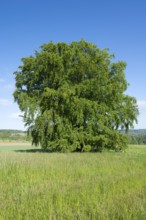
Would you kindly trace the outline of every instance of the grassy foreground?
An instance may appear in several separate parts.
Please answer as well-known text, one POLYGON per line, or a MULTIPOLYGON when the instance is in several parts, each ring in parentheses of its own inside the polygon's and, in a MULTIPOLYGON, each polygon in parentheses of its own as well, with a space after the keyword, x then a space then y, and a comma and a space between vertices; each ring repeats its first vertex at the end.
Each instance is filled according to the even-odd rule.
POLYGON ((131 146, 126 152, 122 153, 105 152, 101 153, 51 153, 36 153, 20 151, 0 151, 0 220, 12 219, 17 220, 75 220, 79 219, 84 220, 96 220, 100 219, 117 220, 142 220, 146 219, 146 146, 131 146))

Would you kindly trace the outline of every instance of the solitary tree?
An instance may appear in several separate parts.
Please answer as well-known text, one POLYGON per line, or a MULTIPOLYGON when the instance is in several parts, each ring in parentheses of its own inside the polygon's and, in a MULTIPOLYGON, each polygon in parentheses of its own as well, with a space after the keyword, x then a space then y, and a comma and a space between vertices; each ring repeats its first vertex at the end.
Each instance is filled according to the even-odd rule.
POLYGON ((55 44, 51 42, 42 46, 40 51, 36 51, 34 56, 27 57, 22 59, 22 64, 19 68, 19 70, 15 72, 16 88, 14 92, 14 97, 20 108, 23 113, 23 118, 29 133, 32 137, 32 143, 36 145, 40 144, 42 148, 61 151, 100 151, 105 148, 117 150, 123 149, 126 145, 126 137, 118 131, 122 129, 128 130, 137 120, 138 111, 136 99, 125 94, 128 84, 126 80, 124 71, 126 66, 125 62, 113 62, 113 56, 108 53, 108 50, 98 48, 93 44, 82 40, 71 44, 61 43, 55 44))

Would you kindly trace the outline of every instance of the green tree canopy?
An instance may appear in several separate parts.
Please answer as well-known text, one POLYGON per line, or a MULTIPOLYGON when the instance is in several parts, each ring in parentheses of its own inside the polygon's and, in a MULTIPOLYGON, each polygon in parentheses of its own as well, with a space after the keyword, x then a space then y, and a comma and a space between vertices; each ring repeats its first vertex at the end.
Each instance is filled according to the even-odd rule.
POLYGON ((128 84, 126 80, 124 71, 126 66, 125 62, 113 62, 113 55, 109 54, 108 50, 98 48, 93 44, 83 40, 69 44, 63 43, 56 43, 51 42, 42 46, 40 51, 36 51, 34 56, 27 57, 22 59, 22 64, 19 68, 19 70, 15 72, 16 88, 14 92, 14 97, 24 115, 23 118, 28 130, 32 137, 32 143, 36 145, 40 144, 43 148, 47 148, 52 150, 67 151, 99 151, 105 148, 117 150, 123 149, 126 145, 126 139, 124 135, 119 133, 118 129, 124 129, 128 130, 137 120, 138 111, 136 99, 125 94, 128 84))

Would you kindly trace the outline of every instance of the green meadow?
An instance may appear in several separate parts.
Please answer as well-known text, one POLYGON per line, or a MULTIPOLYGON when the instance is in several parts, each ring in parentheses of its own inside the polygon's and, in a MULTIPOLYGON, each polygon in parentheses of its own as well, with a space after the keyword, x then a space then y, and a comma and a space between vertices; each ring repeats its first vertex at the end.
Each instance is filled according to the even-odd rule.
POLYGON ((124 152, 114 153, 116 152, 88 153, 53 153, 43 152, 27 146, 11 146, 0 146, 0 220, 68 220, 105 220, 146 220, 146 146, 131 146, 124 152))

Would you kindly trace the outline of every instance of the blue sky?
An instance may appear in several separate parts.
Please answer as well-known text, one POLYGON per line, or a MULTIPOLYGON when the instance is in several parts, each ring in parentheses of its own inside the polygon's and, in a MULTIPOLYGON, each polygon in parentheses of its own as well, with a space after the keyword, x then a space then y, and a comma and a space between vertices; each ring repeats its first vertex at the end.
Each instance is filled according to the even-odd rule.
POLYGON ((41 45, 50 41, 57 42, 63 41, 69 43, 76 40, 84 39, 95 44, 100 48, 109 48, 111 54, 115 53, 116 61, 121 60, 127 62, 126 74, 126 78, 130 85, 126 93, 133 96, 137 99, 140 112, 139 121, 135 128, 146 128, 146 94, 145 90, 146 76, 146 24, 145 26, 146 18, 146 0, 91 0, 37 0, 0 0, 0 129, 25 129, 21 118, 17 116, 20 114, 18 106, 14 102, 12 94, 14 90, 14 85, 15 83, 13 73, 21 63, 21 58, 26 56, 33 55, 35 50, 38 50, 41 45))

